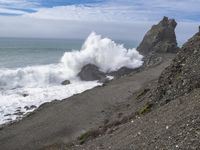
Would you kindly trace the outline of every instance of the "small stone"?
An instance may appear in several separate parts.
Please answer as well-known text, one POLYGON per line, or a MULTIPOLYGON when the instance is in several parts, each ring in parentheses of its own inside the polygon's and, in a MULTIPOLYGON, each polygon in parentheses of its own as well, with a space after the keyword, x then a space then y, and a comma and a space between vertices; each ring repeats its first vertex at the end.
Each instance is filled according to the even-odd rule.
POLYGON ((20 116, 24 114, 24 112, 17 112, 19 111, 16 112, 12 115, 20 116))
POLYGON ((21 95, 24 97, 26 97, 30 95, 25 93, 21 95))
POLYGON ((11 114, 6 114, 3 116, 8 117, 6 116, 11 116, 11 114))
POLYGON ((38 107, 34 105, 32 105, 31 104, 30 109, 34 109, 38 107))
POLYGON ((33 105, 32 104, 29 108, 29 106, 25 106, 24 109, 29 110, 31 110, 37 108, 37 106, 33 105))
POLYGON ((25 106, 24 109, 28 110, 30 108, 27 106, 25 106))
POLYGON ((70 83, 70 81, 68 80, 66 80, 62 82, 61 85, 69 85, 70 83))

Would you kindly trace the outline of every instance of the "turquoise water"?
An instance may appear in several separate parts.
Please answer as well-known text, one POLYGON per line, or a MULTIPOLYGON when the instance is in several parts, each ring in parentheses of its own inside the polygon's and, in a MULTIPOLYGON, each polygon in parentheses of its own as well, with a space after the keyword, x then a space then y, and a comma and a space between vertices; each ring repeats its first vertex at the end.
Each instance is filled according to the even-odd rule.
MULTIPOLYGON (((30 66, 50 64, 58 63, 64 52, 75 50, 80 50, 81 47, 84 42, 84 38, 83 40, 79 39, 36 39, 14 38, 0 38, 0 68, 14 68, 30 66)), ((136 47, 137 43, 138 42, 130 41, 117 40, 116 42, 120 43, 125 45, 126 48, 131 48, 136 47)))

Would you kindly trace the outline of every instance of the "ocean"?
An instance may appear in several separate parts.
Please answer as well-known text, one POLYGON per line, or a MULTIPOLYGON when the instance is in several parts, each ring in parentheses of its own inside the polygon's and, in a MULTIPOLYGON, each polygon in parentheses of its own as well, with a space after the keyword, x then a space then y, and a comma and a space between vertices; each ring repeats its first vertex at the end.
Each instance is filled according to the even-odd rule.
MULTIPOLYGON (((59 62, 63 54, 66 52, 74 50, 80 50, 82 45, 83 44, 85 39, 47 39, 25 38, 0 38, 0 68, 14 68, 30 66, 37 65, 45 65, 59 62)), ((127 48, 132 48, 137 46, 137 42, 135 41, 121 40, 116 40, 117 43, 125 44, 123 45, 127 48)))
POLYGON ((92 81, 88 82, 80 80, 77 76, 83 66, 89 63, 91 63, 99 67, 100 71, 107 72, 114 71, 124 66, 131 68, 136 68, 142 65, 142 57, 136 50, 137 42, 133 41, 128 41, 118 40, 114 41, 108 38, 103 38, 95 33, 91 33, 87 39, 31 39, 19 38, 0 38, 0 125, 17 119, 21 119, 24 115, 40 106, 41 104, 55 100, 61 100, 76 94, 100 85, 102 85, 96 81, 92 81), (61 85, 62 81, 66 80, 68 80, 72 83, 68 85, 61 85))
POLYGON ((0 68, 14 68, 30 66, 37 65, 43 65, 55 63, 58 63, 60 59, 64 53, 65 52, 73 50, 80 50, 81 47, 84 41, 85 40, 77 39, 46 39, 16 38, 0 38, 0 68))

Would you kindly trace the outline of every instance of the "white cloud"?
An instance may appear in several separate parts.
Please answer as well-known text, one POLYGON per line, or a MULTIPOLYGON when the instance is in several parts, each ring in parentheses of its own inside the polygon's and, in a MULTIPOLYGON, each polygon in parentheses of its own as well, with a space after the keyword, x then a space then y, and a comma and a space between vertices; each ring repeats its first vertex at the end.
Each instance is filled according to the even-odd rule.
POLYGON ((60 6, 49 8, 43 8, 35 7, 36 12, 32 13, 28 13, 18 10, 1 8, 1 3, 5 2, 14 4, 18 6, 27 5, 32 5, 32 7, 37 6, 35 4, 29 3, 26 0, 0 0, 0 13, 5 12, 19 14, 23 14, 23 16, 11 17, 4 16, 0 17, 0 22, 1 26, 0 31, 0 36, 31 37, 44 37, 67 38, 85 38, 91 31, 95 31, 100 34, 114 38, 136 40, 141 40, 144 34, 151 26, 151 25, 156 23, 165 15, 171 18, 174 17, 180 22, 177 29, 178 40, 181 41, 185 40, 197 31, 198 21, 196 20, 191 21, 191 17, 200 14, 200 10, 198 7, 200 4, 200 0, 184 0, 180 1, 174 0, 151 0, 153 1, 145 0, 136 1, 130 0, 111 0, 107 3, 84 5, 76 5, 60 6), (21 3, 26 1, 24 4, 21 3), (189 22, 185 20, 190 20, 189 22))
MULTIPOLYGON (((39 4, 38 2, 31 2, 27 0, 0 0, 0 8, 3 8, 11 10, 20 9, 28 9, 26 10, 30 9, 34 9, 38 8, 39 4)), ((1 12, 4 13, 10 13, 7 11, 5 12, 1 12)))
POLYGON ((22 15, 27 13, 27 12, 19 10, 10 9, 4 8, 0 8, 0 13, 13 14, 18 15, 22 15))
MULTIPOLYGON (((71 5, 67 6, 59 6, 51 8, 44 8, 38 9, 38 11, 34 13, 26 14, 27 17, 30 17, 44 19, 64 20, 68 20, 87 21, 101 21, 110 22, 114 21, 118 22, 122 20, 125 21, 130 21, 134 19, 135 18, 136 20, 136 16, 132 15, 130 15, 134 13, 134 10, 131 10, 130 6, 121 6, 120 8, 115 6, 109 6, 105 5, 101 6, 92 6, 92 7, 81 5, 75 6, 77 5, 71 5)), ((141 15, 137 14, 137 19, 141 18, 143 20, 141 15)))
POLYGON ((142 38, 143 35, 147 28, 149 28, 152 23, 148 22, 144 24, 143 22, 133 23, 129 24, 123 23, 101 22, 103 23, 97 22, 82 22, 78 21, 56 20, 48 20, 32 18, 18 16, 14 17, 1 16, 0 19, 1 28, 0 29, 0 36, 3 37, 29 37, 52 38, 86 38, 92 31, 96 31, 97 33, 117 39, 127 39, 136 40, 142 38))
MULTIPOLYGON (((122 39, 120 40, 127 39, 133 41, 141 41, 145 33, 149 30, 152 25, 157 23, 157 21, 153 22, 139 22, 129 23, 97 22, 92 22, 94 21, 88 22, 75 21, 61 20, 48 20, 32 18, 18 16, 14 17, 1 16, 0 19, 1 28, 0 29, 0 37, 26 37, 49 38, 75 38, 84 39, 91 33, 89 32, 95 31, 103 36, 107 36, 113 39, 122 39)), ((194 23, 178 22, 177 31, 176 29, 178 41, 184 41, 193 35, 198 29, 198 23, 194 23)))
POLYGON ((10 3, 8 4, 12 3, 16 3, 27 2, 24 0, 0 0, 0 3, 6 3, 4 4, 10 3))
POLYGON ((153 20, 153 21, 157 20, 163 16, 166 15, 171 17, 175 17, 176 19, 193 21, 199 17, 195 18, 200 12, 199 5, 200 7, 200 0, 184 0, 180 1, 174 0, 150 0, 152 1, 146 0, 135 1, 131 0, 110 0, 110 1, 102 3, 98 5, 94 4, 86 5, 78 5, 58 6, 50 8, 37 8, 37 12, 28 14, 26 16, 37 18, 45 19, 66 20, 70 20, 93 21, 104 21, 108 22, 110 21, 123 22, 121 21, 127 22, 142 21, 153 20))

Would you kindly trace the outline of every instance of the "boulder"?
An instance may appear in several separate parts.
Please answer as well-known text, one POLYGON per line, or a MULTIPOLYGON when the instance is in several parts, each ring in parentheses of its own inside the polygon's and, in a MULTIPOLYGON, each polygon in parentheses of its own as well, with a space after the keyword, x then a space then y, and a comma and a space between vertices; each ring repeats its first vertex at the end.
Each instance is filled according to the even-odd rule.
POLYGON ((102 80, 106 78, 106 74, 100 71, 98 67, 92 64, 88 64, 84 66, 78 74, 78 76, 79 76, 81 80, 85 81, 89 81, 102 80))
POLYGON ((146 33, 142 41, 139 45, 137 49, 141 54, 146 55, 153 52, 164 53, 168 52, 172 53, 176 53, 178 50, 176 38, 175 31, 175 29, 177 25, 176 21, 173 19, 169 19, 166 17, 164 17, 157 25, 153 25, 151 29, 146 33))
POLYGON ((180 96, 184 94, 186 94, 193 90, 200 87, 200 39, 200 31, 196 34, 190 39, 185 43, 169 67, 166 68, 162 73, 159 79, 156 94, 156 99, 163 102, 167 102, 180 96))
POLYGON ((70 81, 68 80, 66 80, 62 82, 61 85, 69 85, 70 83, 70 81))

